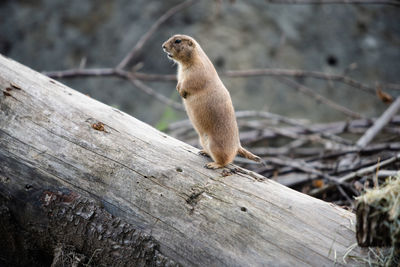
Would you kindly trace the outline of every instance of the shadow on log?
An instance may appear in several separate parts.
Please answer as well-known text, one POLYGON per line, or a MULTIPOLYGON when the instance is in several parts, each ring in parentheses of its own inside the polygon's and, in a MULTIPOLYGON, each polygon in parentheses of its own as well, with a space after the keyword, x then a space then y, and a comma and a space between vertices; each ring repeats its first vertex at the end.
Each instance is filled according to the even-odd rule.
POLYGON ((122 112, 88 97, 0 55, 0 186, 1 238, 8 241, 1 244, 0 261, 16 265, 58 265, 62 254, 73 254, 71 261, 95 265, 134 266, 256 266, 269 265, 292 266, 323 266, 344 262, 343 255, 363 256, 358 247, 349 253, 348 248, 356 242, 354 229, 355 215, 335 206, 294 191, 254 173, 238 169, 232 165, 225 169, 215 171, 202 168, 208 159, 198 155, 198 150, 165 134, 122 112))
POLYGON ((102 208, 96 202, 72 192, 44 191, 41 195, 32 194, 31 199, 25 199, 31 207, 24 209, 23 219, 35 223, 31 225, 22 225, 21 229, 17 226, 21 223, 13 216, 8 207, 12 207, 11 210, 23 208, 27 203, 20 203, 19 198, 12 204, 2 199, 2 209, 0 213, 1 217, 0 223, 8 228, 0 233, 3 247, 1 247, 2 252, 9 260, 2 263, 9 266, 70 266, 95 263, 94 266, 177 266, 175 262, 164 257, 158 251, 158 244, 151 236, 112 216, 102 208))

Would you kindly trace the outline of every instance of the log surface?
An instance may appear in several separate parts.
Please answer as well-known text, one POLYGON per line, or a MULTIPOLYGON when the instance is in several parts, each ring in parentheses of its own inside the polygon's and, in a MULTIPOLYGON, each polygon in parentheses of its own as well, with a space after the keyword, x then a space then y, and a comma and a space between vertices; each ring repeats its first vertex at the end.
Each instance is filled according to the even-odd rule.
MULTIPOLYGON (((183 266, 308 266, 331 266, 334 262, 343 264, 343 256, 356 241, 354 229, 355 215, 340 208, 292 190, 275 182, 258 176, 224 170, 210 170, 203 168, 208 159, 197 154, 198 150, 161 132, 121 111, 101 103, 7 58, 0 56, 0 128, 0 196, 10 199, 33 199, 48 190, 70 191, 101 202, 107 212, 124 220, 137 229, 149 235, 159 243, 159 252, 183 266), (92 126, 97 122, 103 123, 105 128, 92 126)), ((356 248, 351 254, 360 256, 360 251, 356 248)), ((18 214, 18 206, 10 211, 18 214)))

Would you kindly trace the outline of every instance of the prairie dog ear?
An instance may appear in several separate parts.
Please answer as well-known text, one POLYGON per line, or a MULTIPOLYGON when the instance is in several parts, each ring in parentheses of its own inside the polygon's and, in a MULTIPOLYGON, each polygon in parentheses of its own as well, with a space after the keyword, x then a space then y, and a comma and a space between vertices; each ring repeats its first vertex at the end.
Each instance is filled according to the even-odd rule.
POLYGON ((193 46, 193 42, 190 40, 188 40, 188 44, 189 46, 193 46))

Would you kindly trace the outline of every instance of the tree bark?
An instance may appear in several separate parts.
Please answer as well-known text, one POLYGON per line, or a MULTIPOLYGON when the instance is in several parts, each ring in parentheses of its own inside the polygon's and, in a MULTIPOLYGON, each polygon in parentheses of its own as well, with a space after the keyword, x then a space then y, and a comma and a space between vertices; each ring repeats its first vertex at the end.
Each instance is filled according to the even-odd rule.
MULTIPOLYGON (((223 170, 210 170, 203 168, 208 159, 197 154, 197 149, 173 138, 126 114, 69 88, 14 61, 0 56, 0 198, 1 225, 9 225, 0 229, 3 240, 8 240, 5 250, 12 254, 28 240, 31 246, 24 248, 46 256, 49 263, 56 265, 64 248, 72 245, 80 259, 84 256, 98 265, 165 266, 179 265, 190 266, 301 266, 306 265, 323 266, 341 263, 350 246, 356 242, 354 229, 355 215, 340 208, 292 190, 256 174, 238 169, 232 165, 223 170)), ((358 256, 362 254, 358 247, 349 254, 358 256)), ((20 264, 35 260, 20 258, 20 264)))

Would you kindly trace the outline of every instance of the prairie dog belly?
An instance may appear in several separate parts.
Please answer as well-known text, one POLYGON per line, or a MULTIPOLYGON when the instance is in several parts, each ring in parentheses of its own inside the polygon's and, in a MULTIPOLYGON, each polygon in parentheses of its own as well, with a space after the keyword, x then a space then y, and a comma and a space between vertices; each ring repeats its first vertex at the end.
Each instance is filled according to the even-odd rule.
POLYGON ((220 92, 210 93, 197 93, 195 98, 189 98, 184 100, 184 104, 189 118, 192 122, 199 134, 205 134, 223 138, 231 138, 235 139, 238 138, 238 130, 233 107, 229 95, 228 97, 220 92), (230 133, 228 137, 226 133, 230 133))

